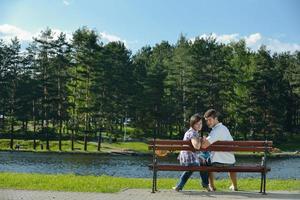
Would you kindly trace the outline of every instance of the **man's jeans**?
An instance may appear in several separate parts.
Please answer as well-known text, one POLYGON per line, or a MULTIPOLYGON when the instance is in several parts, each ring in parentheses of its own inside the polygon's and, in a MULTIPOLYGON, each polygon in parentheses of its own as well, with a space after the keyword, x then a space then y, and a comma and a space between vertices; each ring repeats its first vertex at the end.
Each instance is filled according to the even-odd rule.
MULTIPOLYGON (((190 177, 192 175, 193 171, 185 171, 187 172, 183 172, 180 178, 180 180, 176 187, 178 188, 176 189, 182 190, 187 181, 190 177)), ((202 186, 206 188, 207 186, 208 188, 208 172, 204 171, 200 171, 200 175, 202 180, 202 186)), ((184 166, 196 166, 203 165, 205 164, 193 163, 187 163, 185 164, 181 164, 184 166)))

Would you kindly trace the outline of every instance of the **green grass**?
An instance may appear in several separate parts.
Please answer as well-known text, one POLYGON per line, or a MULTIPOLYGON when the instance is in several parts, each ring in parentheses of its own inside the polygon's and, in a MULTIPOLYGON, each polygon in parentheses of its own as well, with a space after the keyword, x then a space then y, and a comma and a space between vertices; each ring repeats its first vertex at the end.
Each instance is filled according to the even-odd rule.
MULTIPOLYGON (((132 151, 144 153, 152 153, 148 149, 147 143, 141 142, 120 142, 108 143, 106 142, 101 144, 101 152, 122 151, 132 151)), ((283 144, 279 145, 274 145, 274 147, 278 148, 284 152, 293 154, 294 151, 299 150, 300 137, 295 137, 294 141, 289 141, 283 144)), ((14 139, 14 148, 16 144, 22 145, 20 149, 22 150, 33 151, 33 140, 20 140, 14 139)), ((0 150, 10 150, 9 146, 11 140, 7 139, 0 139, 0 150)), ((76 148, 75 152, 84 152, 84 142, 77 139, 74 143, 74 147, 76 148)), ((70 140, 63 140, 62 143, 62 152, 71 152, 71 144, 70 140)), ((47 151, 46 148, 46 141, 37 140, 37 151, 47 151), (44 149, 42 150, 40 144, 43 144, 44 149)), ((97 142, 88 142, 87 152, 97 152, 97 142)), ((50 151, 58 152, 59 150, 58 145, 58 141, 50 141, 50 151)), ((235 154, 246 155, 250 154, 250 155, 254 154, 251 152, 236 152, 235 154)), ((260 155, 258 152, 256 155, 260 155)))
POLYGON ((119 149, 127 150, 131 150, 139 152, 149 152, 148 147, 148 146, 146 143, 142 142, 119 142, 121 143, 104 144, 104 148, 107 145, 111 147, 113 147, 119 149))
MULTIPOLYGON (((101 151, 103 152, 118 151, 129 151, 144 152, 149 152, 147 144, 142 142, 122 142, 112 143, 110 144, 105 142, 101 144, 101 151)), ((16 144, 22 145, 19 149, 24 150, 33 151, 33 141, 31 140, 14 140, 14 149, 16 144)), ((10 139, 1 139, 0 142, 0 150, 9 150, 10 139)), ((71 152, 71 143, 68 139, 68 141, 62 141, 62 151, 67 152, 71 152)), ((97 143, 95 142, 88 142, 87 148, 87 152, 97 152, 97 143)), ((74 142, 74 147, 76 148, 76 152, 80 151, 84 151, 84 142, 78 140, 74 142)), ((47 151, 46 148, 46 142, 44 141, 37 140, 37 151, 47 151), (41 150, 40 144, 43 144, 43 150, 41 150)), ((50 151, 59 151, 58 141, 50 141, 50 151)))
MULTIPOLYGON (((78 176, 70 174, 66 175, 57 175, 35 174, 11 173, 0 173, 0 188, 22 189, 35 190, 44 190, 67 191, 90 192, 97 192, 110 193, 117 192, 123 189, 130 188, 138 188, 151 189, 152 183, 152 179, 140 178, 128 178, 105 176, 78 176)), ((267 180, 267 191, 274 191, 278 190, 285 191, 300 191, 300 180, 267 180)), ((247 191, 259 191, 260 179, 240 179, 238 182, 239 189, 247 191)), ((178 179, 170 179, 162 178, 158 180, 158 189, 171 189, 171 187, 175 185, 178 179)), ((199 179, 190 179, 184 189, 202 190, 199 185, 199 179)), ((227 191, 230 184, 228 180, 224 179, 220 180, 216 180, 216 187, 220 190, 227 191)))

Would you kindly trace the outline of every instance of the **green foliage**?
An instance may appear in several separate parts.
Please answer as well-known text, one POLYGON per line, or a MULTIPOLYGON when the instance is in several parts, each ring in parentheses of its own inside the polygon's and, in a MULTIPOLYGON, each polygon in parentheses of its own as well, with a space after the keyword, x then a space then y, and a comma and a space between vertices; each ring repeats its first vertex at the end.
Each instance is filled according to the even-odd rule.
POLYGON ((143 138, 157 137, 164 138, 180 138, 188 124, 189 117, 196 112, 203 113, 210 108, 214 108, 222 113, 222 120, 229 128, 236 139, 271 139, 282 143, 287 137, 296 137, 300 129, 300 52, 288 52, 271 54, 264 46, 256 52, 249 50, 243 40, 227 44, 218 43, 214 37, 202 38, 197 37, 192 42, 182 35, 174 45, 165 40, 152 47, 146 45, 133 55, 123 42, 115 42, 103 43, 97 32, 86 27, 82 27, 75 31, 70 41, 65 34, 56 34, 49 28, 45 29, 29 46, 24 53, 20 53, 20 42, 15 38, 8 45, 0 40, 0 130, 4 138, 10 138, 10 147, 13 147, 15 137, 46 138, 46 149, 55 148, 49 145, 49 138, 58 138, 58 149, 64 150, 62 138, 69 135, 73 143, 77 137, 85 137, 85 148, 88 147, 88 137, 95 137, 99 132, 107 131, 112 138, 122 137, 128 124, 135 129, 129 133, 130 137, 143 138))

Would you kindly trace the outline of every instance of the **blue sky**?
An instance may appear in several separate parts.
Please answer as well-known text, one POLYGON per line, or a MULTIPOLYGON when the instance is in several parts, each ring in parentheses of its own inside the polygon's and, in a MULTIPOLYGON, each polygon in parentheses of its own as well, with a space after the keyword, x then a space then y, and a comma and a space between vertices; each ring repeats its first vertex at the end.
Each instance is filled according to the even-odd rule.
POLYGON ((119 40, 124 42, 128 48, 135 52, 143 46, 148 45, 152 46, 164 40, 175 43, 181 33, 191 40, 197 36, 206 37, 211 33, 220 42, 226 43, 240 39, 245 39, 249 47, 255 50, 262 44, 266 44, 269 49, 274 52, 291 51, 300 50, 300 1, 295 0, 184 0, 0 0, 0 38, 7 41, 13 36, 17 36, 25 43, 47 26, 58 31, 63 31, 70 35, 78 28, 84 26, 97 30, 104 42, 119 40))

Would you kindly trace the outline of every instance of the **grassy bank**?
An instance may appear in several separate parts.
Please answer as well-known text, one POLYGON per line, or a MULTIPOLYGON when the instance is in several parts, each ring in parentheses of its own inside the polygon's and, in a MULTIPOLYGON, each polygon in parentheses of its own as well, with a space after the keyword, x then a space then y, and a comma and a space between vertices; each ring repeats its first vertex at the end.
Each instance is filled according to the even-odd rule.
MULTIPOLYGON (((149 189, 150 192, 152 181, 151 179, 141 178, 128 178, 104 176, 87 176, 65 175, 28 174, 18 173, 0 173, 0 188, 24 189, 33 190, 45 190, 68 191, 93 192, 101 192, 110 193, 117 192, 123 189, 130 188, 142 188, 149 189)), ((267 190, 270 191, 282 190, 287 191, 300 191, 300 180, 267 180, 267 190)), ((259 191, 260 179, 240 179, 238 181, 239 189, 249 191, 259 191)), ((158 179, 158 189, 169 189, 177 183, 178 179, 164 179, 158 179)), ((186 185, 185 189, 201 190, 198 179, 191 179, 186 185)), ((216 183, 217 189, 227 191, 230 184, 228 180, 217 180, 216 183)))
MULTIPOLYGON (((109 143, 105 142, 101 144, 101 147, 100 151, 102 152, 121 151, 131 151, 140 152, 142 153, 149 152, 148 149, 147 144, 142 142, 121 142, 109 143)), ((34 151, 33 146, 33 141, 31 140, 14 140, 14 147, 15 149, 16 144, 20 145, 20 150, 30 151, 34 151)), ((7 139, 1 139, 0 142, 0 150, 10 150, 9 145, 11 140, 7 139)), ((84 142, 79 140, 78 140, 74 142, 74 147, 77 152, 84 151, 84 142)), ((46 142, 44 141, 37 140, 37 146, 36 151, 47 151, 46 148, 46 142), (43 145, 43 149, 41 149, 41 144, 43 145)), ((71 143, 68 139, 68 141, 62 141, 62 151, 67 152, 71 152, 71 143)), ((88 142, 87 145, 87 151, 90 152, 97 152, 97 143, 95 142, 88 142)), ((50 141, 50 151, 59 151, 58 141, 50 141)))
MULTIPOLYGON (((117 142, 111 143, 105 142, 101 143, 101 147, 100 152, 125 152, 131 151, 139 153, 152 153, 148 149, 147 143, 143 142, 117 142)), ((84 151, 84 142, 79 140, 74 141, 74 146, 75 150, 73 151, 71 149, 71 142, 68 140, 63 140, 62 143, 62 151, 59 151, 58 141, 50 141, 50 151, 53 152, 82 152, 97 153, 97 142, 87 142, 87 151, 84 151)), ((46 141, 37 140, 37 147, 35 151, 33 148, 33 140, 19 140, 15 139, 14 142, 14 150, 17 144, 20 146, 20 150, 26 151, 47 152, 46 147, 46 141), (42 144, 43 150, 41 147, 42 144)), ((282 152, 272 153, 271 157, 272 156, 297 155, 294 153, 297 149, 299 152, 299 147, 298 142, 297 147, 293 142, 279 147, 282 152)), ((12 150, 9 148, 10 140, 8 139, 0 139, 0 150, 12 150)), ((252 152, 235 152, 236 155, 240 155, 242 156, 247 155, 251 155, 258 156, 262 154, 260 153, 253 154, 252 152)))

